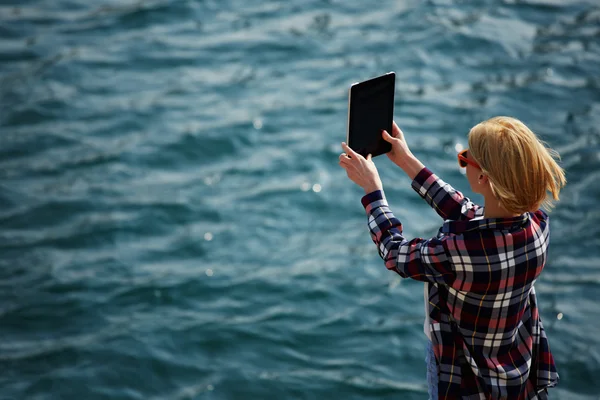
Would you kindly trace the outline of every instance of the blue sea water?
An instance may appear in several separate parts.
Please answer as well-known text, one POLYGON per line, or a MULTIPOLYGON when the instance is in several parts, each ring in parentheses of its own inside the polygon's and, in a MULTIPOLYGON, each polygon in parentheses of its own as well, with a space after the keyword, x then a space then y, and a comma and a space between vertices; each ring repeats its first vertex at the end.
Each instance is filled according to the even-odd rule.
MULTIPOLYGON (((600 4, 596 1, 554 0, 455 1, 261 0, 98 0, 7 0, 0 7, 0 399, 427 399, 422 283, 405 281, 385 269, 369 237, 359 189, 336 163, 346 128, 349 84, 394 70, 397 74, 395 117, 414 153, 439 176, 477 201, 456 163, 456 146, 465 145, 468 129, 495 114, 519 117, 561 155, 568 182, 552 215, 552 238, 548 264, 536 285, 543 318, 562 381, 550 394, 555 399, 600 399, 600 210, 600 4)), ((390 204, 410 237, 434 236, 442 220, 411 190, 409 181, 385 156, 376 158, 390 204)))

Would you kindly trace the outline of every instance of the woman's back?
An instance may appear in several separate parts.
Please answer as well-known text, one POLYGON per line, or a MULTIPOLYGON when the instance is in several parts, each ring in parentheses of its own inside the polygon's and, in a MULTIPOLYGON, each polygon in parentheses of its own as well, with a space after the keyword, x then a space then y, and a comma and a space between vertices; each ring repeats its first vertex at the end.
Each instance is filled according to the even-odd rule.
MULTIPOLYGON (((514 387, 514 395, 528 391, 526 386, 545 387, 551 382, 537 380, 537 369, 533 369, 535 376, 530 377, 529 365, 537 366, 546 359, 552 358, 539 316, 534 287, 534 283, 542 271, 545 264, 549 237, 548 216, 541 210, 534 213, 525 213, 521 216, 513 218, 483 219, 445 222, 438 238, 445 237, 452 265, 456 274, 454 280, 446 286, 437 288, 448 310, 449 322, 459 334, 458 342, 474 376, 479 378, 494 398, 506 396, 508 392, 501 393, 500 387, 514 387)), ((549 370, 541 375, 555 375, 555 370, 549 370)))

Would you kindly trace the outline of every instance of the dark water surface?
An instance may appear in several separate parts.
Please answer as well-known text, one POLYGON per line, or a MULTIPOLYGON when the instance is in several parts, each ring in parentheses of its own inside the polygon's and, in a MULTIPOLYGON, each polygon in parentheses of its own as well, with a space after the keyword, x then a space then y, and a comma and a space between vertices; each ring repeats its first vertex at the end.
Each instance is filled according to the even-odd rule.
MULTIPOLYGON (((211 0, 155 1, 12 0, 0 5, 0 399, 426 399, 422 283, 405 281, 385 269, 369 237, 359 189, 336 163, 345 135, 349 84, 393 70, 397 73, 395 116, 415 154, 441 177, 470 196, 469 186, 456 165, 456 145, 466 145, 467 131, 477 122, 498 114, 519 117, 562 155, 569 182, 552 217, 552 243, 547 268, 536 285, 544 321, 562 379, 553 399, 597 399, 600 388, 600 210, 600 4, 596 1, 316 1, 211 0)), ((409 236, 433 237, 442 221, 411 189, 409 180, 384 157, 376 158, 390 202, 409 236)))

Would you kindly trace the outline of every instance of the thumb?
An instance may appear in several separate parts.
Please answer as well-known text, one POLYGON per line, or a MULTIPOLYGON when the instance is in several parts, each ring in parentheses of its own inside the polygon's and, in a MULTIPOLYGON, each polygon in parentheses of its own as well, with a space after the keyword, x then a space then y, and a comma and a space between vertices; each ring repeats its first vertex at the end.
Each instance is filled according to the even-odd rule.
POLYGON ((383 131, 382 135, 384 140, 390 143, 393 143, 396 139, 389 134, 386 130, 383 130, 383 131))
POLYGON ((372 155, 370 154, 368 154, 366 159, 369 161, 371 161, 372 157, 372 155))

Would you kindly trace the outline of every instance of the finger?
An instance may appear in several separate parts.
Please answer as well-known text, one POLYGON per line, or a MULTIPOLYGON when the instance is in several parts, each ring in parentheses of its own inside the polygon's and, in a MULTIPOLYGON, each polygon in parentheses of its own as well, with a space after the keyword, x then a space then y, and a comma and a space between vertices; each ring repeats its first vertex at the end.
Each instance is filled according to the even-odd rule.
POLYGON ((347 153, 342 153, 341 155, 340 153, 339 160, 345 162, 350 162, 351 160, 347 153))
POLYGON ((350 177, 352 173, 351 174, 350 166, 341 162, 339 164, 345 171, 347 176, 350 177))
POLYGON ((368 154, 366 159, 367 161, 371 161, 372 157, 372 155, 370 154, 368 154))
POLYGON ((347 155, 343 157, 341 156, 340 155, 339 162, 340 164, 344 164, 346 166, 353 166, 353 159, 349 158, 347 155))
POLYGON ((357 153, 353 150, 344 142, 342 142, 342 147, 347 154, 352 158, 357 159, 362 156, 357 153))
POLYGON ((396 139, 390 135, 386 130, 383 130, 382 132, 382 136, 384 140, 390 143, 394 143, 392 142, 396 139))

